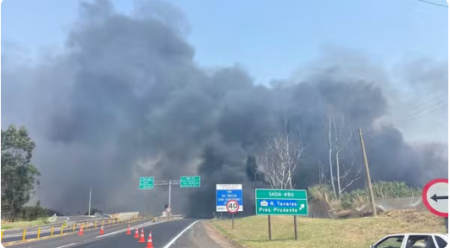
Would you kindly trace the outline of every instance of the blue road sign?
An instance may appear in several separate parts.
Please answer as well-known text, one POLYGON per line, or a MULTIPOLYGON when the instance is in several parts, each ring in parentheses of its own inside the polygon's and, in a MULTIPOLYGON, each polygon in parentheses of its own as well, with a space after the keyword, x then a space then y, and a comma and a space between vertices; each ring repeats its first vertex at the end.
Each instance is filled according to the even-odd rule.
POLYGON ((219 212, 227 212, 226 205, 227 201, 233 200, 237 201, 239 205, 239 212, 243 211, 243 202, 242 185, 240 184, 217 184, 216 187, 216 211, 219 212))

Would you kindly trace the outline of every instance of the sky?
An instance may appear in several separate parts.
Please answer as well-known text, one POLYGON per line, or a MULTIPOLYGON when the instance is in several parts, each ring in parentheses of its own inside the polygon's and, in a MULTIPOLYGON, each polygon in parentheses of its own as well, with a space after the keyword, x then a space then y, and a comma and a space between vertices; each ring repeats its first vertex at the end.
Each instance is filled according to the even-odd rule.
MULTIPOLYGON (((331 1, 304 1, 286 0, 281 2, 268 0, 236 1, 200 0, 196 1, 180 0, 171 0, 172 4, 180 9, 185 15, 190 27, 187 38, 196 49, 196 61, 203 66, 224 66, 239 64, 248 70, 258 83, 266 83, 275 78, 285 78, 291 76, 298 67, 317 56, 325 46, 343 46, 369 55, 373 60, 383 64, 391 64, 407 56, 427 56, 439 59, 447 59, 447 28, 447 9, 414 0, 383 0, 371 1, 353 0, 331 1)), ((50 51, 63 44, 65 37, 77 14, 78 0, 4 0, 2 4, 2 41, 18 43, 29 53, 38 53, 45 48, 50 51)), ((134 1, 126 0, 114 0, 115 8, 125 13, 133 10, 134 1)), ((434 0, 438 3, 445 4, 444 0, 434 0)))
MULTIPOLYGON (((448 9, 416 0, 380 0, 374 1, 352 0, 328 1, 304 1, 288 0, 280 1, 266 0, 238 1, 198 0, 194 1, 182 0, 168 0, 184 14, 188 26, 184 35, 189 42, 195 49, 195 60, 201 67, 210 68, 238 65, 246 69, 257 83, 266 84, 275 79, 295 78, 302 66, 321 55, 323 51, 335 47, 348 49, 366 56, 374 63, 388 69, 408 58, 430 58, 436 61, 447 61, 448 49, 448 9)), ((36 56, 57 52, 64 46, 65 38, 77 17, 79 0, 3 0, 2 5, 2 45, 13 45, 29 55, 36 56)), ((418 140, 429 137, 447 142, 447 138, 434 131, 430 134, 418 130, 427 129, 427 120, 418 120, 415 128, 403 127, 404 131, 412 133, 407 137, 418 140)), ((416 93, 393 113, 393 119, 402 119, 405 109, 411 106, 412 101, 427 101, 432 95, 417 98, 416 93)), ((115 8, 121 12, 132 13, 136 1, 124 0, 113 0, 115 8)), ((448 120, 439 117, 437 112, 433 118, 442 119, 442 123, 448 120)), ((433 0, 437 3, 446 4, 445 0, 433 0)), ((441 131, 446 131, 446 124, 441 131)))

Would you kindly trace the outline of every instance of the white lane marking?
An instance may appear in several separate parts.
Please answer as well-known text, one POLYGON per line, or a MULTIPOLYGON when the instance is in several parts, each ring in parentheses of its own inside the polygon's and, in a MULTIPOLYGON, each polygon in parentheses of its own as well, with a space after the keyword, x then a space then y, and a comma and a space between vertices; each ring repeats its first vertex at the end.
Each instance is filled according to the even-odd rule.
MULTIPOLYGON (((166 222, 167 221, 161 221, 163 222, 159 222, 153 223, 155 222, 149 222, 145 223, 130 227, 132 229, 134 229, 149 226, 158 224, 166 222)), ((108 236, 113 235, 127 231, 128 227, 126 228, 121 230, 106 234, 95 237, 96 238, 100 238, 108 236)))
POLYGON ((71 246, 76 244, 77 243, 73 243, 69 244, 57 247, 55 248, 62 248, 71 246))
POLYGON ((198 222, 200 221, 198 220, 194 222, 182 231, 173 239, 165 246, 163 247, 165 248, 169 248, 181 235, 194 225, 198 222))

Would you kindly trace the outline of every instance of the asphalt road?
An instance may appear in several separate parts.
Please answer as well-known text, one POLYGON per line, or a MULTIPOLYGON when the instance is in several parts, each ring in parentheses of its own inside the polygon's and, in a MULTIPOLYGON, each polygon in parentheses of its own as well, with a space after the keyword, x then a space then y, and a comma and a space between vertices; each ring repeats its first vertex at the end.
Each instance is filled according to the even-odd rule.
MULTIPOLYGON (((46 239, 32 242, 7 246, 14 248, 70 248, 74 247, 91 248, 141 248, 145 248, 147 244, 145 243, 138 243, 138 240, 134 239, 132 235, 126 235, 127 224, 123 224, 105 229, 105 235, 99 236, 98 229, 86 232, 83 236, 73 235, 68 235, 50 239, 46 239)), ((179 234, 196 221, 192 219, 183 219, 157 223, 146 221, 137 222, 132 225, 132 229, 139 228, 139 232, 143 227, 146 242, 150 231, 152 231, 153 243, 154 248, 175 248, 184 247, 179 243, 173 239, 178 238, 179 234)), ((131 233, 134 234, 134 229, 131 233)))

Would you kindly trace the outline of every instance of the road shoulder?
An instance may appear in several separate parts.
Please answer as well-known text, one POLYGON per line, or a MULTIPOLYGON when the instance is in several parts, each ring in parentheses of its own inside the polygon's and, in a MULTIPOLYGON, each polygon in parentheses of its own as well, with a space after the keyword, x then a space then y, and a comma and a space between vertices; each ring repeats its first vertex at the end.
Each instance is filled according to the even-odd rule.
POLYGON ((213 248, 244 248, 241 246, 236 246, 231 242, 217 230, 207 221, 200 221, 187 230, 183 235, 178 238, 175 243, 170 246, 170 248, 206 248, 204 247, 213 248))

